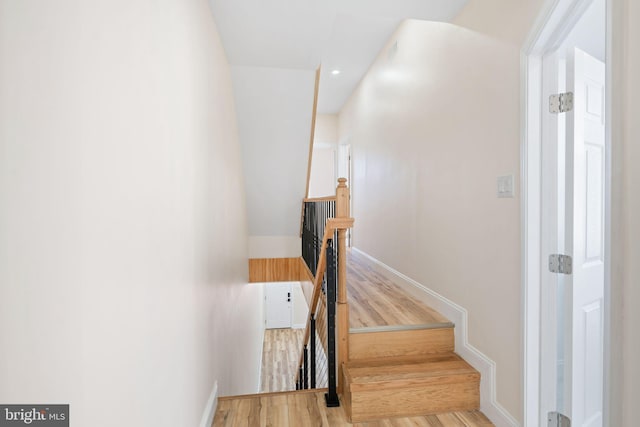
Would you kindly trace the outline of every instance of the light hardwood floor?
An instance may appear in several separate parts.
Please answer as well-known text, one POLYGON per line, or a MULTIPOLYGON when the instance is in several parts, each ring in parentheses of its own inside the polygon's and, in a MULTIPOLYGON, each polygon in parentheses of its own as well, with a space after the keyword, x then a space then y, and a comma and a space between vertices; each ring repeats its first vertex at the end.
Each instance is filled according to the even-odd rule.
MULTIPOLYGON (((305 329, 266 329, 263 350, 261 376, 261 393, 289 391, 295 390, 295 379, 297 375, 298 364, 302 348, 302 340, 304 336, 305 329)), ((316 352, 317 388, 326 387, 326 375, 327 363, 326 356, 320 345, 320 338, 317 338, 318 346, 316 352)))
POLYGON ((220 398, 212 427, 340 427, 344 426, 365 427, 487 427, 493 425, 480 411, 456 412, 417 417, 407 417, 379 420, 371 422, 349 423, 342 407, 332 408, 326 408, 323 391, 306 391, 304 392, 282 393, 246 396, 230 398, 220 398))
POLYGON ((350 328, 360 328, 403 325, 426 325, 449 324, 449 320, 431 308, 414 299, 399 286, 376 271, 371 261, 356 252, 349 250, 347 254, 347 278, 350 328))
POLYGON ((262 366, 261 371, 261 392, 275 392, 295 390, 295 380, 305 329, 266 329, 265 334, 263 348, 262 366))

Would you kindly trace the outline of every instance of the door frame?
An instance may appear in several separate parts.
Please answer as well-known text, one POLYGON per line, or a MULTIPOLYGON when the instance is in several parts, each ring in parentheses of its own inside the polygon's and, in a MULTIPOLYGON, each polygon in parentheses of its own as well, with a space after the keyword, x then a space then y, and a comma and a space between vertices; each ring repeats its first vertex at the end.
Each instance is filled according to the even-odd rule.
MULTIPOLYGON (((523 396, 524 402, 523 415, 524 427, 539 427, 545 425, 540 418, 542 386, 541 354, 543 307, 541 296, 543 268, 546 268, 546 261, 542 256, 542 204, 545 196, 542 184, 544 166, 542 155, 542 108, 547 102, 542 98, 543 78, 542 59, 545 53, 555 50, 562 42, 590 4, 592 0, 545 0, 539 16, 522 50, 521 59, 521 140, 521 236, 522 245, 521 249, 523 312, 523 396)), ((611 231, 611 170, 612 124, 615 120, 612 114, 613 94, 612 82, 614 59, 612 54, 613 6, 614 0, 606 0, 606 130, 605 234, 604 323, 604 426, 610 425, 611 413, 610 391, 611 387, 611 231)))
MULTIPOLYGON (((349 206, 349 211, 352 217, 353 215, 353 199, 354 195, 353 186, 353 173, 352 146, 349 138, 343 138, 337 145, 337 149, 338 153, 336 161, 336 183, 338 178, 347 178, 347 185, 350 191, 349 206), (345 149, 347 156, 345 164, 346 164, 347 171, 346 176, 340 176, 340 166, 339 164, 341 159, 340 150, 344 148, 345 149)), ((347 230, 347 239, 346 243, 349 248, 353 246, 353 227, 347 230)))

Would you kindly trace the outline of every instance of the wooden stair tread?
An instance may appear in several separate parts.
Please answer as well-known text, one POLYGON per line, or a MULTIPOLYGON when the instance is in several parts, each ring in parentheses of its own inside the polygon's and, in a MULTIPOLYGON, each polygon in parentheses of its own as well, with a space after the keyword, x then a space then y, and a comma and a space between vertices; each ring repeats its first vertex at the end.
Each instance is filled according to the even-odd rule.
POLYGON ((393 387, 394 383, 399 386, 405 386, 410 383, 421 383, 425 384, 432 383, 444 383, 474 380, 479 380, 481 374, 472 367, 455 353, 438 354, 406 357, 393 357, 357 360, 346 363, 344 371, 352 390, 359 389, 377 388, 383 385, 387 387, 393 387))
POLYGON ((434 414, 444 412, 464 410, 477 410, 480 405, 480 373, 453 352, 422 355, 385 357, 354 360, 343 364, 344 389, 343 393, 345 408, 352 422, 362 422, 397 416, 412 416, 434 414))
POLYGON ((377 326, 358 328, 349 328, 349 334, 375 333, 380 332, 397 332, 418 331, 440 329, 449 329, 454 328, 455 325, 451 321, 425 324, 393 325, 377 326))

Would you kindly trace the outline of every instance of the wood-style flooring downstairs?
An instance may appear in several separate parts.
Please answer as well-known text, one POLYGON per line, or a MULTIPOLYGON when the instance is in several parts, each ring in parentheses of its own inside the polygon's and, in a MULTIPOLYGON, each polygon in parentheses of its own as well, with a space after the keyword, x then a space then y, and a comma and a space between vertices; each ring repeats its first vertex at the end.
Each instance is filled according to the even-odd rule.
POLYGON ((479 411, 456 412, 425 416, 396 418, 357 423, 348 423, 343 407, 327 408, 324 399, 324 391, 310 390, 294 392, 243 396, 219 399, 217 410, 212 427, 341 427, 345 426, 364 427, 488 427, 494 425, 479 411))
POLYGON ((261 393, 268 392, 275 392, 295 390, 295 381, 305 329, 290 329, 266 329, 264 338, 261 374, 261 393))

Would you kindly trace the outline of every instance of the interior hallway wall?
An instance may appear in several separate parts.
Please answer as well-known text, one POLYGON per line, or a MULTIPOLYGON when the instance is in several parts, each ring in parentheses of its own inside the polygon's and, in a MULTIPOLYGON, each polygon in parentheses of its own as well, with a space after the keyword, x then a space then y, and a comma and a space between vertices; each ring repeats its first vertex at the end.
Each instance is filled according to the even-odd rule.
POLYGON ((353 172, 353 215, 357 220, 353 245, 469 310, 469 342, 497 363, 497 400, 515 419, 522 420, 522 393, 520 344, 522 338, 520 268, 520 204, 518 191, 520 170, 520 51, 516 42, 503 40, 453 25, 410 20, 405 22, 389 41, 340 114, 340 140, 348 139, 352 146, 353 172), (514 175, 515 198, 497 198, 497 177, 514 175))
POLYGON ((70 403, 73 426, 198 426, 215 383, 221 395, 255 392, 258 388, 263 328, 262 287, 247 284, 247 223, 242 169, 229 67, 206 0, 95 0, 90 2, 63 0, 54 2, 0 0, 0 403, 70 403))
POLYGON ((300 229, 301 201, 305 197, 314 89, 315 71, 246 66, 232 66, 232 76, 238 116, 238 123, 246 187, 250 243, 252 257, 290 257, 301 256, 300 229), (254 256, 265 243, 271 247, 271 253, 264 256, 254 256))
POLYGON ((335 191, 337 184, 336 168, 337 164, 338 136, 338 116, 335 114, 317 114, 314 137, 310 179, 309 188, 309 197, 321 197, 335 195, 335 191))

